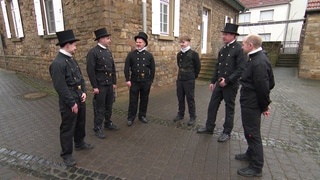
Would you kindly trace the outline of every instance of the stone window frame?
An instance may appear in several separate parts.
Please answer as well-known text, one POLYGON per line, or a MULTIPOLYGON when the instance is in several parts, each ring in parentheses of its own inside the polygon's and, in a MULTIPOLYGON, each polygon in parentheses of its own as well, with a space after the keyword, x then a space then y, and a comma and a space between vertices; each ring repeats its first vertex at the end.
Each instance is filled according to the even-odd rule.
POLYGON ((159 35, 159 39, 162 40, 173 40, 176 38, 174 37, 179 37, 179 26, 180 6, 180 0, 167 0, 169 4, 169 10, 168 15, 169 13, 168 21, 169 19, 168 26, 168 32, 167 34, 163 33, 161 33, 160 28, 161 30, 160 23, 160 15, 161 17, 160 6, 161 0, 152 0, 152 34, 157 35, 159 35))
POLYGON ((19 7, 18 0, 1 0, 1 4, 3 15, 4 21, 7 37, 13 41, 20 41, 20 38, 23 38, 24 36, 23 28, 21 18, 20 11, 19 7))
POLYGON ((63 16, 62 1, 60 0, 48 0, 51 1, 52 9, 53 16, 51 16, 51 20, 54 20, 55 32, 51 31, 50 33, 48 22, 50 17, 47 16, 47 9, 48 9, 46 1, 49 1, 47 0, 34 0, 35 11, 37 28, 37 32, 39 36, 43 36, 45 38, 56 38, 56 34, 55 33, 60 31, 64 31, 64 21, 63 16))

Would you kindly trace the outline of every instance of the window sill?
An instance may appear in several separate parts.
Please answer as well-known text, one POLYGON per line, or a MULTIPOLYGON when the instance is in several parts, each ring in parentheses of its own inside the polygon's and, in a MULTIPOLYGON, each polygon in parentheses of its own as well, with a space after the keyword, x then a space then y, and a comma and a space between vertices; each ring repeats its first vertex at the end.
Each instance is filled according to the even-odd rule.
POLYGON ((175 38, 171 36, 161 36, 160 34, 159 39, 160 40, 164 40, 173 41, 175 38))
POLYGON ((43 38, 46 39, 52 39, 57 38, 56 34, 52 34, 50 35, 44 35, 43 38))
POLYGON ((15 42, 21 42, 22 41, 21 38, 17 38, 15 37, 10 39, 12 40, 10 41, 15 42))

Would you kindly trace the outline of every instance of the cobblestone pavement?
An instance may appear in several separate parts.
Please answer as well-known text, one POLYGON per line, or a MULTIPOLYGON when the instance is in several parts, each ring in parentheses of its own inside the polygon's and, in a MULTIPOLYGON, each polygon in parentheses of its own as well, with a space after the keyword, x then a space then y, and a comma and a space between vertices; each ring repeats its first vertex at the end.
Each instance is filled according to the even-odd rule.
MULTIPOLYGON (((197 82, 196 91, 197 122, 195 126, 187 127, 188 116, 181 123, 173 123, 172 118, 177 114, 177 102, 174 85, 160 88, 153 88, 151 92, 147 118, 151 121, 145 125, 136 120, 131 128, 126 125, 126 118, 128 102, 128 96, 118 97, 114 106, 113 121, 121 129, 117 131, 106 131, 107 138, 102 140, 95 137, 92 130, 93 123, 92 109, 90 99, 87 105, 87 132, 86 141, 95 145, 95 149, 88 151, 75 151, 74 156, 77 161, 77 166, 69 168, 64 165, 59 155, 60 151, 59 136, 60 115, 58 111, 58 99, 50 84, 30 79, 10 71, 0 69, 0 180, 41 179, 151 179, 246 179, 236 174, 237 169, 248 165, 234 159, 234 155, 245 151, 247 146, 242 132, 239 103, 237 102, 234 128, 231 140, 226 143, 218 143, 217 138, 222 130, 224 111, 223 102, 218 114, 217 125, 214 135, 199 135, 194 131, 198 128, 205 125, 206 113, 210 95, 207 82, 197 82)), ((251 178, 256 179, 320 179, 320 130, 320 110, 319 106, 320 94, 320 81, 297 79, 297 68, 274 68, 276 86, 271 95, 272 101, 271 117, 263 118, 261 126, 264 146, 265 164, 262 178, 251 178)))

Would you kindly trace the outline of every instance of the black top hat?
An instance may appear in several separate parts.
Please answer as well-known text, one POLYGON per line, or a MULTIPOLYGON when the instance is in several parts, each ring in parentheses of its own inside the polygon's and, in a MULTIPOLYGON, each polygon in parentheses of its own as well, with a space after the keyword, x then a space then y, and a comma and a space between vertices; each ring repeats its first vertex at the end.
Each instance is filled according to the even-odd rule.
POLYGON ((96 36, 95 41, 102 37, 109 36, 112 34, 108 34, 107 30, 105 29, 107 28, 102 28, 100 29, 99 29, 95 31, 94 30, 95 36, 96 36))
POLYGON ((147 34, 143 32, 139 32, 137 36, 134 37, 135 41, 136 41, 137 38, 142 38, 145 42, 147 47, 148 43, 148 39, 147 41, 148 37, 147 34))
POLYGON ((79 39, 76 39, 74 35, 73 30, 64 30, 66 31, 56 32, 56 36, 57 36, 59 42, 56 45, 56 46, 61 45, 72 42, 79 41, 79 39))
POLYGON ((229 33, 239 35, 237 32, 238 28, 238 25, 236 24, 226 23, 224 30, 220 32, 222 32, 229 33))

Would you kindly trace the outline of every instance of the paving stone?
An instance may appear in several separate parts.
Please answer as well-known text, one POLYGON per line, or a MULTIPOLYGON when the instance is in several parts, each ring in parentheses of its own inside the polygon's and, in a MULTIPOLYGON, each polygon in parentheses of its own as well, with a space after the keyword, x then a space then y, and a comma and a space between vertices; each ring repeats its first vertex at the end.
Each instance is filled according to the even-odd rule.
MULTIPOLYGON (((92 97, 88 97, 87 108, 87 132, 86 141, 95 145, 94 150, 74 152, 74 157, 77 161, 77 167, 68 168, 64 165, 60 156, 59 132, 60 116, 58 109, 58 98, 52 89, 52 85, 35 83, 29 78, 0 69, 0 128, 0 176, 9 179, 61 179, 67 177, 71 179, 211 179, 245 179, 237 175, 237 169, 247 166, 247 163, 235 160, 233 155, 245 152, 247 147, 241 123, 239 100, 239 95, 237 96, 234 128, 231 136, 231 140, 225 143, 218 143, 217 138, 222 131, 224 119, 224 110, 223 101, 218 112, 217 125, 213 135, 200 135, 196 133, 197 128, 205 126, 207 108, 211 94, 208 88, 209 82, 196 83, 197 124, 193 126, 187 126, 188 117, 187 113, 183 121, 176 123, 172 121, 177 112, 177 99, 175 93, 175 86, 153 89, 151 91, 147 117, 151 121, 146 125, 136 120, 130 128, 126 124, 128 97, 118 97, 114 105, 113 116, 113 122, 121 129, 117 132, 105 131, 107 138, 103 140, 96 138, 92 130, 93 124, 93 114, 91 102, 92 97), (23 96, 27 94, 42 94, 46 92, 46 96, 28 99, 23 96)), ((272 102, 271 117, 263 118, 261 129, 264 147, 265 165, 262 179, 315 179, 319 177, 320 167, 320 122, 319 99, 320 81, 297 79, 295 68, 274 68, 276 80, 276 86, 271 95, 272 102)))

